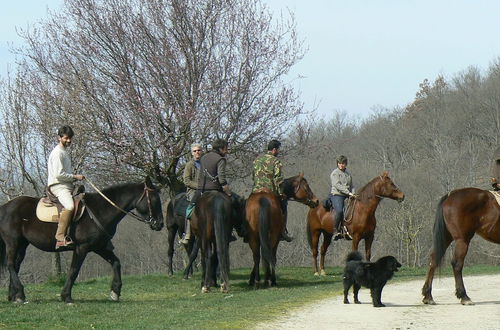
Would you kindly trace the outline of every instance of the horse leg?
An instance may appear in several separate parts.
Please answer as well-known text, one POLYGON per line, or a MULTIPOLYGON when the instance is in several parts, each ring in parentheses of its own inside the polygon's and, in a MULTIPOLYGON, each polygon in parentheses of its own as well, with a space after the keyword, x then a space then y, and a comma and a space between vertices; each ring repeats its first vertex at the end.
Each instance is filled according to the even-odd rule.
POLYGON ((455 241, 455 245, 454 254, 452 260, 452 265, 455 279, 456 293, 457 298, 461 300, 461 305, 475 305, 468 296, 464 285, 463 280, 462 272, 464 264, 465 257, 468 251, 469 241, 461 239, 455 241))
POLYGON ((210 290, 210 282, 213 275, 213 269, 212 271, 213 266, 212 261, 212 253, 210 245, 206 239, 202 239, 202 250, 201 248, 202 254, 202 263, 203 267, 202 282, 202 293, 208 293, 210 290))
POLYGON ((324 264, 325 260, 325 256, 327 252, 328 248, 331 243, 331 242, 333 235, 326 233, 324 233, 323 236, 323 243, 321 248, 320 267, 320 275, 322 276, 326 276, 325 268, 324 264))
POLYGON ((431 254, 430 259, 429 268, 427 273, 426 280, 422 289, 422 294, 424 297, 422 301, 424 304, 435 305, 437 305, 436 304, 432 296, 432 284, 434 275, 437 265, 435 261, 435 254, 434 250, 431 254))
POLYGON ((7 258, 7 266, 9 273, 10 278, 8 300, 17 303, 24 303, 26 298, 24 291, 24 287, 21 282, 18 275, 21 263, 24 259, 26 251, 27 245, 28 244, 15 241, 16 242, 6 242, 7 258))
POLYGON ((371 249, 374 238, 374 234, 372 234, 365 238, 365 249, 366 261, 368 261, 368 263, 371 259, 371 249))
POLYGON ((311 233, 311 248, 313 263, 314 276, 319 276, 317 260, 318 252, 318 247, 320 235, 320 231, 315 231, 311 233))
POLYGON ((168 267, 167 273, 168 277, 173 275, 173 257, 174 251, 175 237, 177 233, 177 228, 178 227, 174 226, 171 228, 169 228, 168 233, 168 248, 167 252, 168 258, 168 263, 167 267, 168 267))
POLYGON ((113 251, 109 249, 102 249, 104 250, 94 251, 105 260, 112 266, 113 272, 113 276, 111 286, 110 298, 114 301, 118 301, 121 294, 122 281, 121 278, 121 266, 120 261, 113 251))
POLYGON ((73 253, 70 269, 69 270, 67 279, 61 293, 61 300, 68 304, 72 304, 73 302, 71 295, 72 288, 81 268, 82 265, 88 253, 88 250, 87 246, 77 245, 73 253))
POLYGON ((187 280, 188 278, 192 276, 193 272, 193 264, 198 254, 199 250, 199 243, 198 245, 199 240, 195 237, 192 241, 193 241, 193 244, 191 250, 189 254, 189 260, 187 265, 184 271, 183 279, 187 280))
POLYGON ((252 248, 254 265, 250 276, 249 285, 254 287, 256 290, 259 286, 260 282, 260 272, 259 268, 260 264, 260 247, 258 243, 256 242, 250 242, 250 247, 252 248))
MULTIPOLYGON (((276 280, 276 264, 275 262, 271 264, 271 282, 271 286, 275 286, 277 285, 276 280)), ((277 243, 276 245, 273 249, 273 257, 275 261, 276 259, 276 257, 278 245, 277 243)))

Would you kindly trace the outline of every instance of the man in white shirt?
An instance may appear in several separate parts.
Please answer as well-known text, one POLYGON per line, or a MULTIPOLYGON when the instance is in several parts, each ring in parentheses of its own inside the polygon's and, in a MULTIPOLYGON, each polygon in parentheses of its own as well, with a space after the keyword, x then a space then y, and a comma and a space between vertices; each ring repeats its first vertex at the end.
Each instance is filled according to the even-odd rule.
POLYGON ((70 246, 74 243, 70 239, 66 237, 66 230, 73 215, 74 207, 74 203, 72 195, 73 186, 73 182, 77 180, 84 180, 84 176, 80 174, 72 174, 71 158, 67 149, 70 145, 74 132, 70 126, 62 126, 58 131, 58 145, 52 151, 49 156, 48 163, 48 185, 49 189, 59 200, 64 207, 60 214, 57 231, 55 237, 57 239, 55 250, 70 246))

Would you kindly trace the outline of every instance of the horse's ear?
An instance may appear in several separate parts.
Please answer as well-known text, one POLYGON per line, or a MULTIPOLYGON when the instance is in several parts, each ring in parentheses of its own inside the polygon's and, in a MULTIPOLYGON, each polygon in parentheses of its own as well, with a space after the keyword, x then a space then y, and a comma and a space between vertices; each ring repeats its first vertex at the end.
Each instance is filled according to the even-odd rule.
POLYGON ((153 186, 152 182, 149 176, 146 176, 145 180, 145 184, 148 188, 152 188, 153 186))
POLYGON ((389 172, 387 170, 383 172, 382 175, 384 177, 388 177, 389 176, 389 172))
POLYGON ((300 178, 303 178, 304 174, 303 172, 300 172, 299 175, 300 178))

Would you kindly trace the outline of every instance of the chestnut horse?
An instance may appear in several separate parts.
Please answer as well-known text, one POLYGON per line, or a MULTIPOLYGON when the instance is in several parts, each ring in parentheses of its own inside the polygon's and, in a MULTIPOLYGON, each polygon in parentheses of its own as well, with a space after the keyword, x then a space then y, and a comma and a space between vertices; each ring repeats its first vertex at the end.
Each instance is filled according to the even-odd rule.
MULTIPOLYGON (((369 262, 371 258, 371 247, 373 242, 376 223, 375 212, 381 200, 386 197, 401 202, 404 198, 404 194, 393 182, 389 176, 387 170, 380 175, 374 178, 360 190, 357 197, 351 202, 354 209, 349 210, 349 218, 345 225, 352 238, 352 249, 357 250, 361 240, 365 239, 365 246, 366 258, 369 262)), ((324 268, 324 260, 334 232, 334 227, 335 210, 326 210, 322 204, 308 211, 307 220, 307 233, 310 247, 312 251, 314 275, 326 275, 324 268), (319 273, 317 261, 319 240, 322 233, 323 235, 323 243, 321 248, 320 267, 319 273)))
POLYGON ((467 295, 462 276, 464 261, 471 240, 476 233, 490 242, 500 244, 500 207, 493 194, 485 190, 474 188, 463 188, 451 192, 440 199, 437 208, 433 232, 433 247, 430 258, 430 262, 426 280, 422 289, 423 303, 435 305, 432 295, 432 282, 436 268, 440 266, 448 246, 454 241, 455 245, 451 264, 453 269, 455 281, 456 295, 463 305, 474 305, 467 295))
MULTIPOLYGON (((263 189, 251 194, 247 200, 246 209, 246 218, 247 224, 246 228, 249 245, 253 253, 253 257, 254 265, 250 276, 249 285, 253 286, 257 289, 260 284, 259 264, 260 264, 261 254, 265 271, 265 284, 269 286, 276 286, 276 280, 275 270, 276 264, 276 253, 282 232, 285 225, 285 218, 280 206, 280 200, 278 195, 266 189, 263 189)), ((302 173, 300 175, 285 179, 281 186, 283 192, 286 196, 288 200, 296 201, 312 207, 317 206, 318 200, 314 195, 302 173)))

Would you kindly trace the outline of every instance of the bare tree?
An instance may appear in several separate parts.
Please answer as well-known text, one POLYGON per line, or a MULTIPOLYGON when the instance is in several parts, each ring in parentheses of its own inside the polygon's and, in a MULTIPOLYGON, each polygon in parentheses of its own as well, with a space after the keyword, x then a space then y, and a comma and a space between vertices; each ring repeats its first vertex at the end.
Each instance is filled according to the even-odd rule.
MULTIPOLYGON (((231 144, 233 157, 237 159, 261 146, 271 131, 273 136, 281 136, 294 118, 303 111, 296 92, 283 80, 289 70, 303 55, 301 42, 297 38, 293 16, 278 20, 273 18, 265 6, 254 0, 75 0, 66 2, 61 12, 51 14, 48 20, 22 33, 27 45, 18 52, 23 55, 34 94, 45 94, 57 108, 43 110, 58 113, 55 117, 70 115, 77 129, 89 136, 85 146, 92 149, 85 158, 104 178, 115 177, 120 173, 135 174, 149 174, 173 190, 178 190, 181 185, 178 179, 189 144, 195 141, 206 143, 217 137, 226 138, 231 144)), ((32 105, 36 111, 45 107, 39 101, 32 105)))

